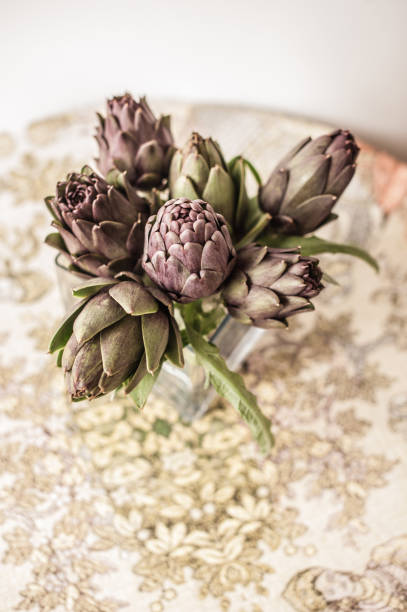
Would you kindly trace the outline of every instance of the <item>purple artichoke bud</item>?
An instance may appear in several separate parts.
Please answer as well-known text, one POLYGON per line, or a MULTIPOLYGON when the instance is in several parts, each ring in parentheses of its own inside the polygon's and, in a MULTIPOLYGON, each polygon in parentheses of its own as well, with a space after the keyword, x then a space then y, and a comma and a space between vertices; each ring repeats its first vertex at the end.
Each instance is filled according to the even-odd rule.
POLYGON ((105 177, 111 170, 116 169, 120 172, 127 172, 128 179, 132 185, 142 189, 149 189, 153 187, 162 187, 167 180, 169 166, 174 148, 169 116, 161 116, 157 119, 152 112, 145 98, 141 98, 137 103, 129 93, 107 100, 106 118, 98 114, 100 124, 96 129, 96 137, 99 147, 98 167, 105 177))
POLYGON ((272 215, 271 227, 280 233, 303 235, 315 230, 328 220, 334 205, 349 183, 354 174, 359 148, 356 144, 353 135, 348 131, 338 130, 315 139, 308 138, 300 142, 287 156, 282 159, 273 171, 265 185, 260 188, 259 201, 262 208, 272 215))
POLYGON ((54 218, 52 225, 58 232, 49 235, 46 239, 47 243, 63 252, 70 263, 72 270, 94 276, 112 276, 119 271, 136 269, 142 253, 144 237, 144 227, 150 213, 149 204, 132 189, 127 190, 126 195, 108 183, 86 166, 81 172, 69 174, 66 180, 57 183, 57 195, 46 199, 46 203, 54 218))
POLYGON ((50 350, 63 349, 61 364, 65 371, 67 389, 73 399, 87 398, 92 399, 109 392, 126 382, 126 392, 130 392, 148 372, 153 373, 158 369, 164 355, 179 366, 183 365, 181 336, 176 323, 169 309, 171 302, 156 289, 148 289, 134 276, 129 280, 116 281, 105 279, 93 279, 86 285, 81 286, 80 290, 91 293, 89 299, 66 318, 52 340, 50 350))
POLYGON ((211 205, 201 200, 190 200, 186 198, 171 199, 159 210, 157 215, 150 217, 146 226, 143 265, 144 270, 153 281, 170 295, 174 301, 185 303, 214 294, 229 275, 235 263, 236 255, 224 217, 214 211, 211 205))
POLYGON ((223 288, 222 296, 230 314, 243 323, 250 324, 263 328, 279 327, 287 325, 286 319, 290 316, 313 308, 310 299, 318 295, 323 287, 321 280, 322 274, 316 258, 301 256, 299 249, 287 249, 269 248, 265 246, 249 245, 238 252, 237 262, 233 272, 223 288))

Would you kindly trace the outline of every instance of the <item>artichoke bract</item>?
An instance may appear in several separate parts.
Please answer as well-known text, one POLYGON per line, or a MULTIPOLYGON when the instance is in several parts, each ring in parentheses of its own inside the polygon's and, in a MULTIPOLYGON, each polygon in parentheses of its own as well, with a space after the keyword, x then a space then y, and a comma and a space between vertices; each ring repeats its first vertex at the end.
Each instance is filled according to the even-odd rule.
POLYGON ((157 119, 152 112, 145 98, 141 98, 137 103, 129 93, 107 100, 106 118, 98 114, 100 124, 96 129, 96 139, 99 146, 98 168, 105 177, 112 170, 116 169, 120 172, 126 172, 128 179, 132 185, 142 189, 159 188, 165 185, 168 174, 169 165, 173 151, 173 138, 171 133, 169 116, 161 116, 157 119))
POLYGON ((178 198, 185 197, 192 200, 199 199, 210 202, 215 211, 223 215, 233 227, 235 209, 236 189, 219 145, 210 138, 204 139, 195 131, 183 149, 176 151, 171 162, 169 178, 170 198, 178 198))
POLYGON ((51 342, 50 351, 62 350, 61 364, 65 372, 67 389, 73 399, 92 399, 110 392, 126 381, 126 392, 130 392, 148 372, 152 374, 159 368, 164 355, 181 367, 183 363, 182 344, 177 324, 171 313, 171 302, 157 289, 149 290, 135 277, 121 280, 92 279, 90 286, 82 286, 80 290, 91 294, 65 320, 51 342))
POLYGON ((286 156, 279 162, 259 192, 260 207, 272 216, 271 226, 278 233, 301 235, 314 231, 330 218, 332 209, 354 175, 359 148, 356 144, 353 136, 349 131, 338 130, 314 139, 308 138, 302 141, 286 156))
POLYGON ((210 204, 201 200, 192 200, 185 198, 171 199, 158 211, 157 215, 150 217, 146 226, 143 267, 148 276, 175 301, 185 303, 214 294, 231 272, 235 263, 236 254, 225 219, 222 215, 215 212, 210 204))
POLYGON ((321 282, 322 274, 316 258, 301 256, 299 249, 281 249, 255 245, 249 245, 239 251, 236 266, 222 291, 224 302, 230 314, 241 322, 263 328, 283 327, 287 325, 286 319, 293 315, 313 308, 310 299, 318 295, 323 288, 321 282))
POLYGON ((145 224, 150 214, 150 207, 146 200, 137 195, 134 190, 129 188, 125 194, 109 184, 86 166, 81 173, 70 173, 65 181, 58 182, 55 196, 46 198, 46 203, 54 219, 52 226, 59 232, 47 235, 46 243, 62 251, 70 263, 70 269, 86 275, 111 277, 120 270, 135 270, 143 251, 144 231, 145 224))

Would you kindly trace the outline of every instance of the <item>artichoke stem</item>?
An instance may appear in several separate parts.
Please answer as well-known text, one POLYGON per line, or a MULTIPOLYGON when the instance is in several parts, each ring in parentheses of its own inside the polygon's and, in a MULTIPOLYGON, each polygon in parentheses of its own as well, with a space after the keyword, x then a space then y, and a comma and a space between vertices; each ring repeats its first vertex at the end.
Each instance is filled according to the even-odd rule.
POLYGON ((251 243, 255 242, 256 238, 261 234, 271 221, 272 217, 269 213, 264 213, 250 230, 241 239, 237 244, 236 247, 237 250, 251 243))

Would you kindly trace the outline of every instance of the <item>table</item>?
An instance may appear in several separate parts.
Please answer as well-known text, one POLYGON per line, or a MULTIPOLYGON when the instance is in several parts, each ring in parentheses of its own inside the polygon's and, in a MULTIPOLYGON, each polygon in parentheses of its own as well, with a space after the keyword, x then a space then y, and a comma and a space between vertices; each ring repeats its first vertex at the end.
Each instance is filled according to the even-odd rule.
MULTIPOLYGON (((248 386, 258 395, 261 408, 273 419, 276 444, 270 458, 261 458, 248 431, 231 408, 221 403, 192 426, 181 423, 176 412, 158 400, 137 415, 127 401, 120 400, 70 407, 64 394, 62 375, 46 351, 50 334, 63 314, 50 249, 42 244, 50 219, 41 200, 69 170, 77 170, 94 156, 92 110, 83 109, 31 123, 24 133, 0 134, 1 241, 0 332, 2 343, 0 430, 0 611, 23 610, 92 612, 189 611, 274 612, 344 610, 407 610, 407 197, 407 166, 363 144, 357 175, 337 207, 341 219, 324 230, 325 236, 362 245, 378 257, 382 271, 377 275, 363 262, 345 257, 322 256, 323 265, 341 286, 329 285, 318 299, 316 311, 293 320, 290 332, 269 332, 261 346, 245 363, 243 371, 248 386)), ((228 157, 243 152, 255 161, 264 177, 284 151, 304 136, 325 132, 330 126, 260 110, 156 102, 154 109, 173 112, 176 140, 182 144, 193 128, 222 141, 228 157)))

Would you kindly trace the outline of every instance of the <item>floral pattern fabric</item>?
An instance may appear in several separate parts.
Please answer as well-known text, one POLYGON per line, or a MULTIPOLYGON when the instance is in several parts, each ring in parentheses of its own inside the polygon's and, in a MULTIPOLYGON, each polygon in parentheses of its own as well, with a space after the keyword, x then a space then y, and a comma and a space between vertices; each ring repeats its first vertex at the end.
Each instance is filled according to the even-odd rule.
MULTIPOLYGON (((63 313, 51 250, 42 244, 50 223, 42 199, 68 171, 77 170, 96 154, 91 137, 94 118, 89 110, 33 122, 23 134, 0 133, 0 181, 2 212, 0 256, 0 335, 2 343, 0 378, 0 611, 95 612, 143 611, 310 612, 363 610, 387 612, 407 610, 407 229, 406 166, 367 146, 361 152, 358 174, 338 205, 339 221, 324 228, 325 236, 362 245, 380 259, 381 271, 377 276, 365 263, 345 257, 321 256, 323 266, 340 286, 329 285, 318 299, 316 311, 293 321, 289 332, 268 332, 242 367, 246 382, 272 420, 277 443, 268 459, 259 454, 249 432, 232 409, 220 401, 202 418, 187 425, 164 399, 155 399, 139 414, 128 400, 116 399, 70 405, 65 397, 62 374, 46 351, 51 332, 63 313)), ((265 112, 234 108, 162 104, 162 108, 173 112, 176 141, 185 141, 192 127, 221 141, 229 157, 242 152, 255 161, 264 177, 283 152, 304 136, 320 134, 327 126, 265 112)))

